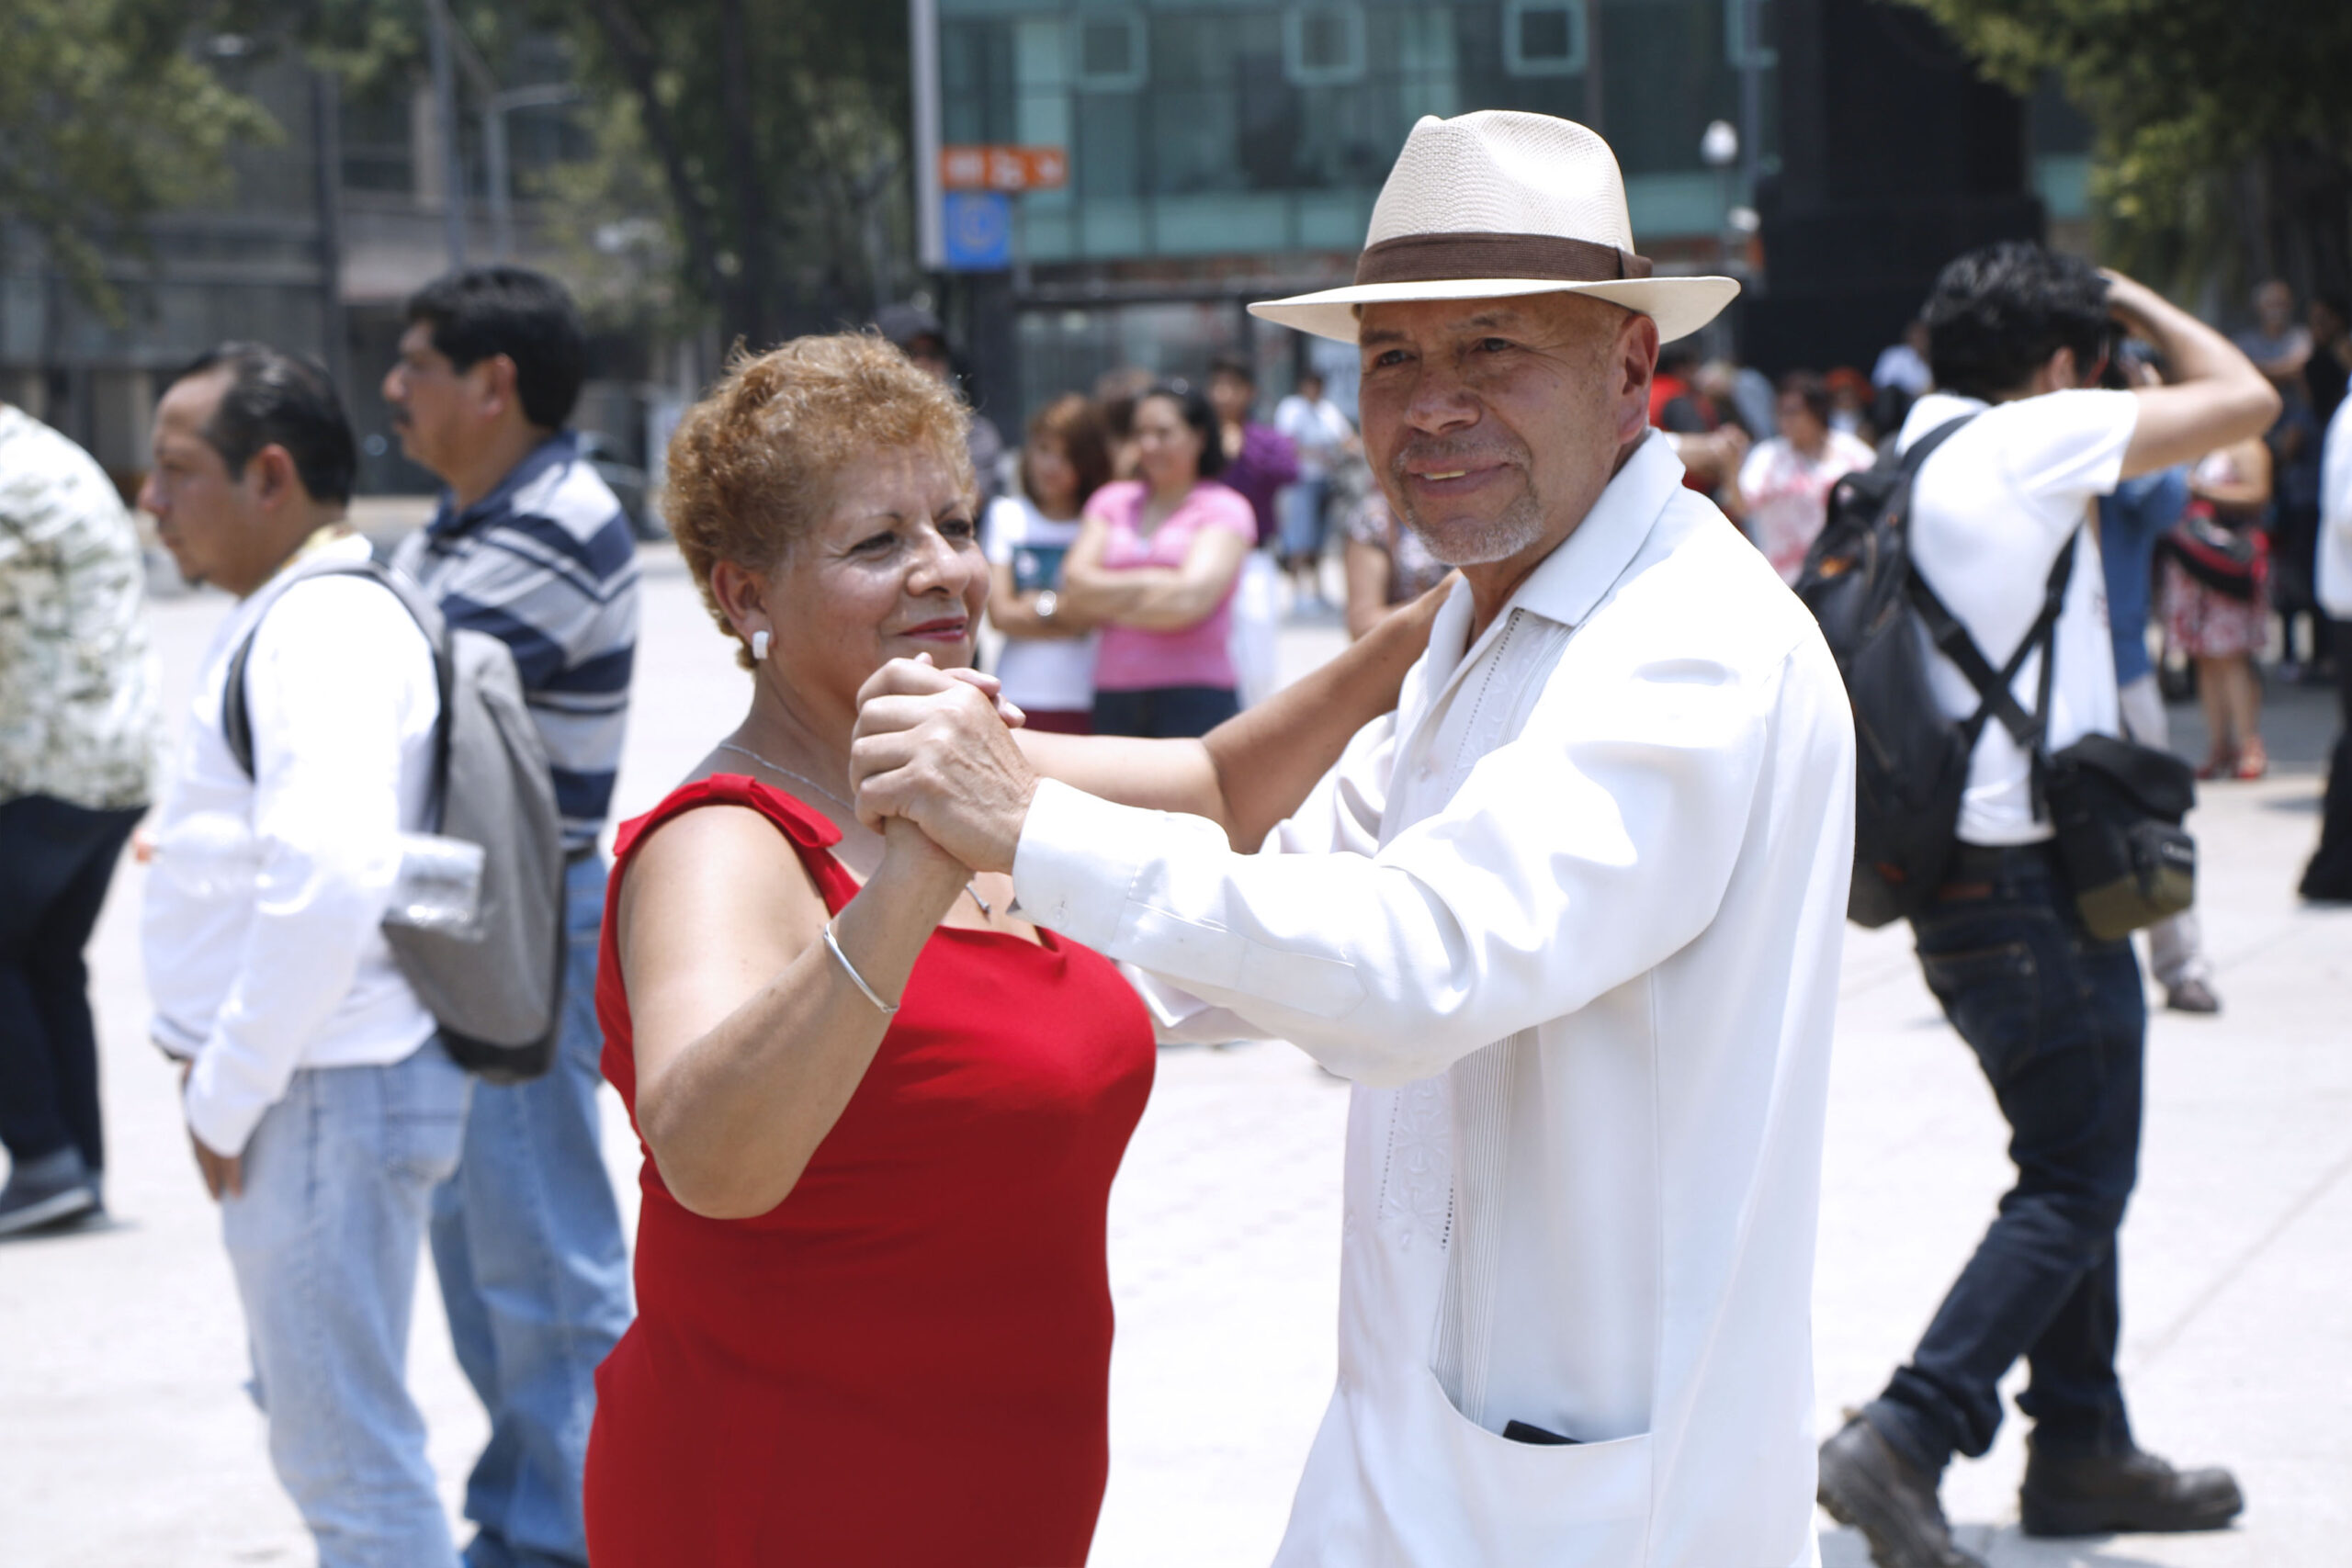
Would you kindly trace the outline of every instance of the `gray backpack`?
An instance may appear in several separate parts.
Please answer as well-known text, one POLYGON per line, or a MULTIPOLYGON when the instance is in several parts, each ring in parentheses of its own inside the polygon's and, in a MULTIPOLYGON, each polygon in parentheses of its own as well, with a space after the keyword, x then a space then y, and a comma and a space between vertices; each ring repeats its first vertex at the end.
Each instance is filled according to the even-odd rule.
MULTIPOLYGON (((549 764, 537 727, 527 710, 511 650, 497 637, 466 628, 451 631, 422 587, 373 560, 324 566, 303 573, 302 578, 347 575, 374 580, 399 599, 432 646, 440 703, 425 821, 427 830, 481 845, 484 853, 479 917, 472 930, 456 934, 389 922, 381 929, 401 971, 441 1029, 443 1043, 459 1065, 494 1083, 520 1082, 544 1074, 552 1061, 561 1013, 566 942, 564 909, 565 857, 549 764)), ((250 631, 232 659, 225 683, 222 725, 229 750, 248 778, 254 777, 253 739, 245 677, 255 634, 250 631)))

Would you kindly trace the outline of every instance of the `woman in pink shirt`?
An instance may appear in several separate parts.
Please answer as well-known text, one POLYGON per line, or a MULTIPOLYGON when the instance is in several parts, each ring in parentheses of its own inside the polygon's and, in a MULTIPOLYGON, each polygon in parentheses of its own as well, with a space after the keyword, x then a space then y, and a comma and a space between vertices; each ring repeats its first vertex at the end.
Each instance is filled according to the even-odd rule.
POLYGON ((1076 615, 1102 627, 1096 671, 1093 724, 1096 734, 1164 738, 1198 738, 1237 712, 1236 676, 1227 648, 1233 593, 1245 558, 1256 537, 1255 520, 1246 499, 1213 479, 1226 463, 1216 414, 1203 392, 1179 382, 1158 386, 1137 401, 1132 422, 1139 478, 1108 484, 1086 505, 1083 526, 1065 562, 1063 598, 1076 615))

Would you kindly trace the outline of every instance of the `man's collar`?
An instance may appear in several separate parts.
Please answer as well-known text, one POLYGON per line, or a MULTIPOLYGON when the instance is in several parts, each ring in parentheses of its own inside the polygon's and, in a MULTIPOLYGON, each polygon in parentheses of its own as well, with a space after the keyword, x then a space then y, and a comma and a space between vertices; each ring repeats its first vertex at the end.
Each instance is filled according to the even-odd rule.
POLYGON ((1581 624, 1619 580, 1684 479, 1685 469, 1661 434, 1653 431, 1637 446, 1569 536, 1537 566, 1505 605, 1503 615, 1512 607, 1524 608, 1570 626, 1581 624))
POLYGON ((559 430, 544 439, 515 464, 491 491, 460 513, 454 508, 452 491, 443 489, 435 514, 426 526, 427 535, 436 537, 459 531, 478 520, 506 512, 514 492, 552 467, 573 460, 579 456, 577 435, 569 429, 559 430))

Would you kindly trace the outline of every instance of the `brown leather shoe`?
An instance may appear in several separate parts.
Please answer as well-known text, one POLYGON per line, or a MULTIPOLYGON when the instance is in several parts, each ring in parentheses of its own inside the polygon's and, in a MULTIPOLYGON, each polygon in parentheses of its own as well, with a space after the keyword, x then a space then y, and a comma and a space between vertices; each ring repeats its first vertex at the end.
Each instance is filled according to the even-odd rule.
POLYGON ((1956 1546, 1937 1496, 1936 1480, 1899 1454, 1864 1418, 1857 1416, 1821 1446, 1817 1499, 1835 1520, 1863 1533, 1877 1568, 1987 1568, 1982 1560, 1956 1546))
POLYGON ((2229 1471, 2219 1468, 2180 1471, 2158 1457, 2134 1449, 2119 1453, 2049 1453, 2029 1440, 2030 1457, 2020 1495, 2021 1528, 2030 1537, 2061 1537, 2114 1533, 2181 1532, 2216 1529, 2227 1526, 2245 1507, 2243 1494, 2229 1471))

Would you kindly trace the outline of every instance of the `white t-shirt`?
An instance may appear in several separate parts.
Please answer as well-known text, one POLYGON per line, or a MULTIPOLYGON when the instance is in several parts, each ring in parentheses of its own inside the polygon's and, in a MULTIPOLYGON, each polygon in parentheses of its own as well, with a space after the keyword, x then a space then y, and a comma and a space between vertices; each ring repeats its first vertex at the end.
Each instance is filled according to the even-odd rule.
MULTIPOLYGON (((1006 638, 997 671, 1005 696, 1022 707, 1041 712, 1090 712, 1093 703, 1097 635, 1090 633, 1069 638, 1006 638)), ((1047 520, 1026 496, 1015 493, 991 501, 986 518, 986 553, 991 563, 1011 565, 1019 592, 1059 585, 1063 556, 1080 533, 1080 520, 1047 520)))
POLYGON ((1299 478, 1310 480, 1328 477, 1352 429, 1344 412, 1328 398, 1312 402, 1296 392, 1283 399, 1276 408, 1275 429, 1294 442, 1298 449, 1299 478))
MULTIPOLYGON (((2038 616, 2050 570, 2068 537, 2081 537, 2056 629, 2056 661, 2045 746, 2053 753, 2089 733, 2120 735, 2118 693, 2097 528, 2084 526, 2094 497, 2112 491, 2136 424, 2137 400, 2129 391, 2061 390, 1994 406, 1948 392, 1929 393, 1912 407, 1897 442, 1901 449, 1962 413, 1983 411, 1925 461, 1915 488, 1910 532, 1914 565, 1996 668, 2004 665, 2038 616)), ((1988 718, 1973 753, 1958 829, 1962 842, 1996 846, 2044 841, 2052 829, 2032 817, 2030 760, 1996 718, 1988 718)), ((1980 705, 1976 692, 1954 665, 1938 654, 1930 676, 1946 714, 1965 718, 1980 705)), ((2030 714, 2039 694, 2039 653, 2028 658, 2012 685, 2018 702, 2030 714)))

